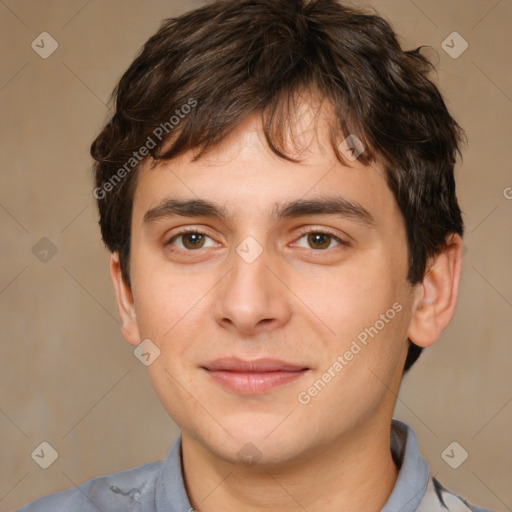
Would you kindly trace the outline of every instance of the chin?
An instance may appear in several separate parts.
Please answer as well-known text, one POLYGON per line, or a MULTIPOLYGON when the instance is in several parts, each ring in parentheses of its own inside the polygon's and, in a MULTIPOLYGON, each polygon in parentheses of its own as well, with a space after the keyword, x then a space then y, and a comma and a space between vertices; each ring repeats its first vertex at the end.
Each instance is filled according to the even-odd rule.
POLYGON ((245 414, 243 418, 233 416, 230 421, 223 421, 222 425, 226 430, 220 427, 197 431, 198 425, 195 425, 195 438, 211 452, 227 462, 235 464, 245 463, 247 459, 258 462, 260 466, 268 464, 273 465, 290 461, 299 455, 298 450, 302 452, 306 447, 305 440, 308 436, 298 430, 292 421, 287 427, 281 424, 286 414, 279 417, 269 416, 262 418, 261 414, 257 415, 245 414))

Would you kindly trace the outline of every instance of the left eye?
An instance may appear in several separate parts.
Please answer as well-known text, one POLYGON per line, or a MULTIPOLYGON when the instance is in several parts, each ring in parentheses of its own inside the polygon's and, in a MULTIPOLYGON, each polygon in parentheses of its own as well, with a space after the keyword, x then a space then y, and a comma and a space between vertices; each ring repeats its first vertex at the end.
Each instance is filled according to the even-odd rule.
POLYGON ((333 241, 337 241, 338 245, 343 245, 344 242, 339 238, 331 234, 320 231, 312 231, 302 235, 299 239, 307 238, 307 243, 309 244, 309 248, 323 250, 329 249, 333 241))

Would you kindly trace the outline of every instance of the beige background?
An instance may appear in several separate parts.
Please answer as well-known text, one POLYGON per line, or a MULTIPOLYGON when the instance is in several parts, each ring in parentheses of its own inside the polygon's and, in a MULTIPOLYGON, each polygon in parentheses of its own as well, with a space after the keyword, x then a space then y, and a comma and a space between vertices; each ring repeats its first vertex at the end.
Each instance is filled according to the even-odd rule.
MULTIPOLYGON (((106 119, 109 93, 143 42, 158 29, 161 20, 198 6, 200 2, 115 0, 6 0, 0 1, 0 92, 1 132, 0 239, 2 249, 0 271, 1 372, 0 419, 0 512, 13 509, 44 494, 71 487, 98 475, 115 472, 165 457, 179 431, 161 407, 150 386, 144 368, 121 337, 114 297, 108 275, 108 254, 101 243, 92 191, 89 145, 106 119), (49 469, 41 469, 30 455, 43 440, 57 449, 59 457, 49 469), (42 59, 30 46, 42 31, 49 32, 60 46, 48 59, 42 59), (31 248, 44 236, 51 240, 58 251, 45 264, 34 255, 31 248)), ((422 356, 400 393, 396 416, 413 426, 433 473, 445 485, 477 504, 501 511, 512 510, 512 441, 511 437, 512 403, 510 333, 512 329, 512 199, 512 176, 510 159, 512 102, 511 45, 512 1, 506 0, 377 0, 370 3, 391 22, 406 48, 429 43, 438 53, 438 82, 453 115, 468 132, 469 142, 462 165, 457 168, 458 191, 467 229, 463 276, 456 316, 438 344, 422 356), (458 469, 451 469, 440 456, 442 451, 455 440, 470 454, 458 469), (452 31, 458 31, 470 46, 457 60, 449 56, 440 45, 452 31)))

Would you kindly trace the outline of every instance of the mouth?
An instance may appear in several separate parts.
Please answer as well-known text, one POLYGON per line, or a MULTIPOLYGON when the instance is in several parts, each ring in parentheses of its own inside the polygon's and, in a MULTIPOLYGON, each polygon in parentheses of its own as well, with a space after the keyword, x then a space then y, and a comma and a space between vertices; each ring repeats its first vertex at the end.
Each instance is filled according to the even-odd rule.
POLYGON ((235 358, 222 358, 211 362, 201 367, 215 383, 229 390, 238 394, 249 395, 255 395, 267 392, 275 388, 292 382, 302 377, 309 372, 309 368, 301 365, 297 365, 274 359, 260 359, 252 361, 247 361, 235 358))

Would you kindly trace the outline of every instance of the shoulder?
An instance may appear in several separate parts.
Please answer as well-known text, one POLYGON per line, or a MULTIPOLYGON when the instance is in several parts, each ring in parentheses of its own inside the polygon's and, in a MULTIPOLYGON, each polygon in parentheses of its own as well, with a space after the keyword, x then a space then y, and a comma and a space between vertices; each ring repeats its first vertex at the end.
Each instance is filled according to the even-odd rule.
POLYGON ((96 477, 74 488, 51 494, 36 500, 20 508, 15 512, 62 512, 66 511, 81 512, 98 512, 98 508, 103 512, 118 512, 130 510, 137 504, 141 512, 153 512, 155 500, 155 486, 162 464, 161 460, 112 474, 96 477))
POLYGON ((431 478, 428 485, 427 490, 418 510, 418 512, 432 512, 436 511, 443 512, 494 512, 487 509, 478 507, 469 503, 463 498, 451 491, 447 489, 434 478, 431 478))
POLYGON ((442 485, 431 474, 428 464, 419 451, 417 440, 413 431, 408 425, 393 419, 391 434, 391 449, 394 461, 399 469, 398 479, 386 506, 382 512, 394 512, 398 510, 420 512, 493 512, 470 504, 466 500, 442 485))

